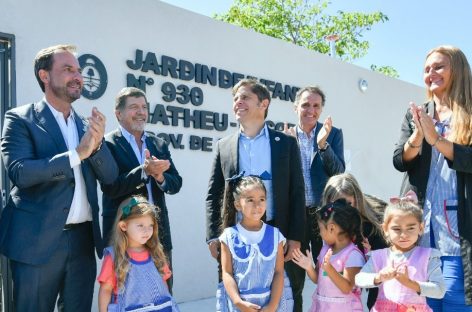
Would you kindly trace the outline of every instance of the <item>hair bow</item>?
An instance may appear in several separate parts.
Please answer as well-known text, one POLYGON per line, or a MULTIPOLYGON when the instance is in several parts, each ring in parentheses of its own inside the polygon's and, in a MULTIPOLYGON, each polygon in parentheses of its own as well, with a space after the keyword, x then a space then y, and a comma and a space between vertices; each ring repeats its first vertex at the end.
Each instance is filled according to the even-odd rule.
POLYGON ((411 202, 415 204, 418 204, 418 199, 417 194, 413 191, 411 190, 407 192, 404 197, 391 197, 390 199, 390 203, 395 204, 396 204, 402 201, 406 201, 411 202))
POLYGON ((336 202, 331 202, 325 205, 326 206, 319 207, 316 211, 316 213, 321 214, 324 218, 328 218, 334 211, 335 207, 338 203, 338 201, 334 201, 336 202))
POLYGON ((245 171, 243 171, 238 174, 232 176, 232 177, 225 179, 225 181, 230 182, 228 183, 234 184, 240 181, 241 179, 244 175, 245 171))
POLYGON ((122 207, 122 215, 121 219, 125 219, 126 218, 130 215, 131 211, 132 208, 142 202, 138 200, 134 197, 132 197, 129 202, 129 203, 122 207))
POLYGON ((326 211, 324 213, 324 217, 326 217, 326 218, 332 213, 333 209, 333 207, 331 206, 329 207, 328 207, 326 211))
POLYGON ((266 171, 263 172, 263 173, 258 176, 261 180, 270 180, 272 179, 271 174, 266 171))

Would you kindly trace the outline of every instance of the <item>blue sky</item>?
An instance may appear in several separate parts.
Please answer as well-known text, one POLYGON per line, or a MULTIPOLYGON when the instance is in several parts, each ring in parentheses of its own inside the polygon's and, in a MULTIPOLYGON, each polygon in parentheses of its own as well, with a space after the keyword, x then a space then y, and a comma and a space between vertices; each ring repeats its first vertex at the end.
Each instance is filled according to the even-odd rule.
MULTIPOLYGON (((472 26, 472 1, 468 0, 363 0, 332 0, 327 12, 335 12, 339 10, 349 12, 353 11, 368 12, 381 11, 389 17, 389 21, 374 26, 372 30, 366 33, 364 37, 370 42, 370 49, 366 56, 352 63, 369 69, 371 64, 392 66, 400 73, 400 79, 423 86, 422 73, 425 56, 430 49, 439 45, 448 44, 459 47, 466 55, 469 61, 472 62, 472 42, 471 38, 472 26)), ((232 0, 162 0, 168 3, 204 15, 211 16, 215 13, 222 13, 227 11, 233 2, 232 0)))

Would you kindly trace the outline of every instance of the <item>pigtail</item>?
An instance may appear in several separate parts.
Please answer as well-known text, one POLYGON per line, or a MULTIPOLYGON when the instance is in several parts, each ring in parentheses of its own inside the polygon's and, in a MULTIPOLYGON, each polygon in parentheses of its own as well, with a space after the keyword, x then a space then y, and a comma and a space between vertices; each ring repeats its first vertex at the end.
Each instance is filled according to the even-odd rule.
POLYGON ((234 190, 237 184, 232 181, 229 181, 226 186, 222 202, 222 222, 220 226, 221 233, 225 228, 233 226, 236 224, 236 213, 237 211, 234 203, 235 201, 234 194, 234 190))
POLYGON ((230 178, 226 179, 226 183, 227 182, 223 198, 221 216, 222 214, 222 222, 220 226, 221 233, 227 227, 235 226, 236 222, 237 210, 235 204, 241 197, 241 195, 248 187, 255 186, 259 187, 266 195, 266 189, 263 182, 261 177, 252 175, 244 176, 244 171, 230 178))
POLYGON ((352 207, 345 199, 341 198, 333 202, 323 206, 316 211, 318 220, 324 224, 326 224, 331 221, 337 224, 343 231, 362 252, 363 248, 363 234, 362 221, 360 213, 357 209, 352 207))
POLYGON ((353 243, 358 247, 360 251, 364 254, 364 247, 363 242, 364 238, 362 232, 363 234, 362 225, 362 221, 360 221, 360 226, 358 227, 353 228, 354 231, 353 235, 353 243))

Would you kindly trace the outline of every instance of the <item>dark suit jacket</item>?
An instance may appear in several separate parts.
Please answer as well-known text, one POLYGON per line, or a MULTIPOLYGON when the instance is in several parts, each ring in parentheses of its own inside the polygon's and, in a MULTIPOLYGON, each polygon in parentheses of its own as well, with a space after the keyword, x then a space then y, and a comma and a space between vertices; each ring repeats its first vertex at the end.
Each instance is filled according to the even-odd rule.
MULTIPOLYGON (((458 203, 458 226, 464 275, 464 284, 466 304, 472 305, 472 199, 472 146, 462 145, 454 143, 453 148, 454 159, 452 161, 446 158, 449 167, 456 171, 457 179, 458 203)), ((417 157, 409 162, 404 162, 402 157, 404 145, 414 131, 414 124, 411 112, 408 110, 404 118, 401 129, 401 135, 394 152, 393 157, 393 163, 395 168, 401 172, 405 172, 401 188, 401 196, 410 190, 415 191, 418 196, 419 202, 422 208, 425 199, 430 170, 432 147, 423 139, 421 150, 417 157)), ((426 112, 432 117, 434 116, 434 102, 429 102, 422 105, 426 112)))
MULTIPOLYGON (((142 179, 143 167, 138 161, 132 148, 126 139, 122 135, 119 129, 113 131, 105 136, 105 141, 119 168, 119 176, 112 184, 101 184, 103 195, 103 217, 115 217, 118 207, 123 200, 132 195, 142 195, 146 197, 148 192, 145 183, 148 183, 142 179)), ((174 165, 166 142, 162 139, 147 131, 146 145, 151 155, 161 159, 166 159, 170 161, 171 165, 169 169, 164 173, 165 181, 165 193, 172 194, 178 193, 182 185, 182 179, 174 165)), ((159 219, 159 236, 165 250, 171 250, 172 246, 168 212, 165 200, 164 191, 157 185, 155 180, 151 178, 152 194, 154 200, 154 204, 160 208, 159 219)), ((104 238, 108 237, 111 230, 104 222, 104 238)))
MULTIPOLYGON (((289 240, 304 241, 306 221, 305 206, 304 184, 301 167, 300 155, 296 139, 281 132, 269 129, 271 152, 271 163, 275 216, 275 226, 279 228, 283 235, 289 240)), ((216 152, 211 171, 207 197, 206 197, 207 241, 218 237, 220 233, 222 197, 225 186, 225 179, 239 173, 238 153, 239 131, 218 141, 216 147, 216 152)))
MULTIPOLYGON (((8 202, 2 213, 0 224, 0 252, 9 258, 21 262, 36 265, 46 263, 55 249, 67 219, 74 192, 75 181, 64 139, 58 124, 46 103, 42 101, 37 103, 25 105, 6 112, 1 147, 5 166, 12 183, 12 187, 8 202)), ((81 169, 85 182, 88 201, 92 210, 94 242, 98 253, 101 258, 103 249, 98 216, 99 211, 96 179, 110 183, 116 178, 118 170, 107 147, 104 143, 97 152, 81 163, 81 169)), ((86 121, 73 112, 80 140, 86 130, 86 121)))
POLYGON ((327 140, 329 147, 324 151, 319 151, 316 140, 317 136, 323 125, 322 123, 317 122, 314 138, 315 136, 310 173, 315 205, 318 206, 320 203, 322 198, 322 194, 327 182, 330 177, 344 172, 345 170, 344 152, 343 143, 343 137, 342 130, 334 127, 333 126, 327 140))

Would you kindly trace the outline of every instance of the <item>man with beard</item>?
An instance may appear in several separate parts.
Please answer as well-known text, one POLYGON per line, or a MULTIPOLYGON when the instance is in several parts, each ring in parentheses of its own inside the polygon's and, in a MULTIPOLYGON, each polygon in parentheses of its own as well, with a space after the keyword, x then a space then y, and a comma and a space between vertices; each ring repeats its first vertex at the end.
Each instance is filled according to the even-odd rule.
POLYGON ((97 180, 110 184, 117 176, 118 169, 106 144, 102 144, 106 117, 94 107, 91 112, 91 116, 86 119, 76 114, 71 104, 81 96, 83 81, 79 64, 75 56, 75 46, 59 45, 39 50, 34 62, 35 75, 45 96, 41 101, 12 109, 6 113, 1 144, 3 158, 12 186, 9 199, 0 219, 0 252, 9 258, 12 271, 14 290, 15 311, 53 311, 59 294, 58 311, 91 311, 96 265, 94 246, 100 258, 103 248, 98 217, 97 180))
MULTIPOLYGON (((171 253, 172 247, 169 220, 164 194, 173 194, 178 193, 182 185, 182 179, 174 165, 166 142, 162 139, 149 132, 144 131, 145 126, 148 119, 148 105, 145 93, 139 89, 131 87, 121 89, 117 96, 115 103, 115 114, 120 125, 119 128, 106 135, 105 139, 106 143, 118 165, 119 171, 119 177, 111 184, 102 184, 103 198, 103 233, 105 242, 109 243, 118 207, 123 200, 132 195, 141 195, 147 198, 152 203, 158 207, 157 211, 159 231, 159 237, 167 257, 171 270, 171 253)), ((172 289, 172 277, 167 282, 170 292, 172 289)))

